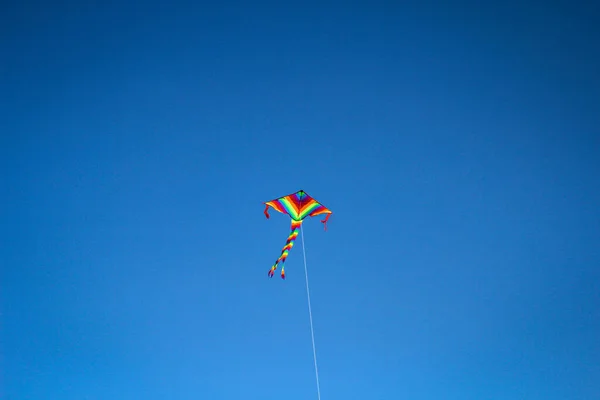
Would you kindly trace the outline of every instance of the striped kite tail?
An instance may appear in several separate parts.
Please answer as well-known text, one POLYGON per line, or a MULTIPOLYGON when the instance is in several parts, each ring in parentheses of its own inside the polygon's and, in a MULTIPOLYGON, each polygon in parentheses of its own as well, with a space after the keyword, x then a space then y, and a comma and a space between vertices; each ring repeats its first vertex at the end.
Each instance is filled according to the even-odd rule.
POLYGON ((285 280, 285 274, 284 265, 290 250, 293 246, 295 241, 297 238, 301 227, 302 221, 298 221, 292 220, 291 225, 291 232, 288 237, 286 243, 281 252, 281 254, 269 271, 269 277, 273 277, 274 273, 277 268, 280 263, 281 265, 281 278, 285 280))

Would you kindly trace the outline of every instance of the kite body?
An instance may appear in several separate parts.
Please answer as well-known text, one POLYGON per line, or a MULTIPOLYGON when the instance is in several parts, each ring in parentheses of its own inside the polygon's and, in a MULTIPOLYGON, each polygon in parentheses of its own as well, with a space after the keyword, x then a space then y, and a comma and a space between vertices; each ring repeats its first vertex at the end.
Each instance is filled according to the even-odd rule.
POLYGON ((291 216, 291 231, 283 248, 280 255, 268 273, 269 277, 273 277, 278 266, 281 265, 281 277, 285 280, 285 272, 284 265, 288 255, 296 240, 300 231, 303 220, 307 217, 313 217, 319 215, 326 214, 326 218, 321 221, 326 229, 326 224, 332 213, 330 210, 318 202, 302 190, 298 192, 263 203, 266 205, 264 212, 267 219, 271 217, 268 212, 269 207, 270 207, 281 213, 291 216))

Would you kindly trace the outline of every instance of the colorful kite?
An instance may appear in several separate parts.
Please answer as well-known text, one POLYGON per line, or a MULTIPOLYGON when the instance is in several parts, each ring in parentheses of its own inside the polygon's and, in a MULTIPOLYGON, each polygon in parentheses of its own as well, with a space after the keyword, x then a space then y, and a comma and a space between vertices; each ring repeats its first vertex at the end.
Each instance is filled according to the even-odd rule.
POLYGON ((268 211, 270 206, 277 211, 290 216, 292 220, 291 223, 291 232, 287 239, 286 243, 281 252, 281 254, 269 271, 268 276, 272 277, 279 264, 281 264, 281 277, 285 280, 285 274, 284 267, 285 261, 299 233, 303 220, 308 216, 312 217, 323 214, 327 214, 324 220, 320 221, 324 224, 325 231, 327 221, 333 212, 318 202, 302 190, 298 192, 270 201, 264 203, 266 206, 264 212, 267 219, 270 218, 268 211))

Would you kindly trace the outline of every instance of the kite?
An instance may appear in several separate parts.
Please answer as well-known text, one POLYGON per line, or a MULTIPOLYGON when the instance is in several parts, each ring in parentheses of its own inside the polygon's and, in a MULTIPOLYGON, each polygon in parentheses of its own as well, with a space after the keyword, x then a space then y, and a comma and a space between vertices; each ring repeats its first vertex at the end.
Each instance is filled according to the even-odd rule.
POLYGON ((327 222, 332 213, 330 210, 310 196, 305 191, 301 190, 298 192, 262 203, 266 205, 264 212, 267 219, 271 217, 268 212, 269 206, 281 213, 291 216, 291 231, 283 248, 280 255, 268 273, 269 277, 273 277, 275 271, 280 264, 281 266, 281 278, 285 280, 285 272, 284 265, 287 257, 300 231, 303 220, 308 216, 313 217, 318 215, 327 214, 325 218, 321 221, 324 225, 325 231, 327 222))

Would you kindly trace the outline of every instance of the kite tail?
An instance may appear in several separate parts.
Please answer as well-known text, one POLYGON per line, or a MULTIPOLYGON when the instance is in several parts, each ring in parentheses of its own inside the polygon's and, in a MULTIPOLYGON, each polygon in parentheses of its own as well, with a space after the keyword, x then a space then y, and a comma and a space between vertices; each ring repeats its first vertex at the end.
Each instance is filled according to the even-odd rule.
POLYGON ((302 221, 298 221, 292 220, 291 227, 291 232, 287 239, 286 243, 281 252, 281 254, 272 267, 268 273, 269 277, 273 277, 274 273, 280 263, 281 265, 281 275, 282 279, 285 279, 285 271, 284 266, 286 259, 298 236, 302 221))

